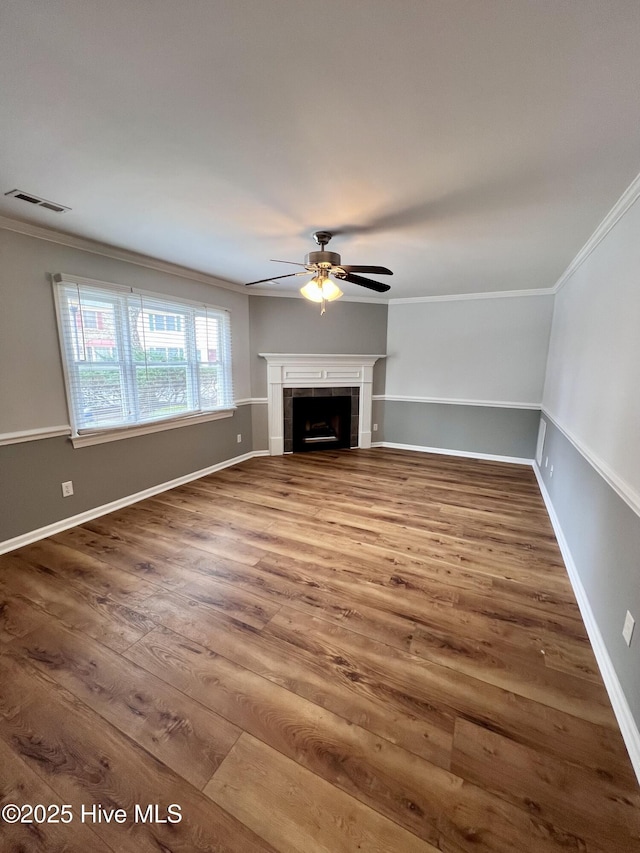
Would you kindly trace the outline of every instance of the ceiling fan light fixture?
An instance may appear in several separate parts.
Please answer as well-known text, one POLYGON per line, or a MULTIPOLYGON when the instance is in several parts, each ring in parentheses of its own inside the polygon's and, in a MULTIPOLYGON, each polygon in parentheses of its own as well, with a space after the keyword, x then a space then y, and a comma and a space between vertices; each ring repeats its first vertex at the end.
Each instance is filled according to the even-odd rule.
POLYGON ((343 293, 337 285, 326 276, 318 274, 300 289, 301 294, 308 300, 319 303, 326 301, 333 301, 343 296, 343 293))

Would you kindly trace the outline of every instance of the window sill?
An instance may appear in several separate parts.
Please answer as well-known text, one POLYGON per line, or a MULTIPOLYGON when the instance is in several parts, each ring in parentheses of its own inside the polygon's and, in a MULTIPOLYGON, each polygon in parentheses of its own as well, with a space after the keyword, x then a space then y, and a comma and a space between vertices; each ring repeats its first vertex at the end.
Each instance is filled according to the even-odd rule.
POLYGON ((108 429, 80 435, 71 435, 71 441, 74 448, 80 448, 140 436, 171 429, 194 425, 216 420, 232 417, 236 407, 204 413, 196 415, 130 426, 132 427, 108 429))

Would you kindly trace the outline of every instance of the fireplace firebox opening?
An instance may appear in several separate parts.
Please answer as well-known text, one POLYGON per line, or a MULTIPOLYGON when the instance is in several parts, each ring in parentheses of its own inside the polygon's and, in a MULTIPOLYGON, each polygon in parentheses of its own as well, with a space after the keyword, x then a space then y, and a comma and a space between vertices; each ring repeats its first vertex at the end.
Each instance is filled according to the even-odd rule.
POLYGON ((354 442, 353 426, 352 415, 352 389, 348 388, 331 393, 331 389, 305 389, 290 396, 291 410, 291 451, 298 452, 344 448, 349 448, 354 442))

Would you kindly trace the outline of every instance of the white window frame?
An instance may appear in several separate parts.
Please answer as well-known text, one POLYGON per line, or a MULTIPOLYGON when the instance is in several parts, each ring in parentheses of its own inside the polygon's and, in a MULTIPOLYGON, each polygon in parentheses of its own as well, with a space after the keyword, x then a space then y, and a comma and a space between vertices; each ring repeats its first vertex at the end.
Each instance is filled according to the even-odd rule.
MULTIPOLYGON (((60 347, 68 409, 72 433, 71 438, 74 447, 88 446, 225 418, 232 417, 236 409, 233 390, 231 351, 231 312, 227 308, 121 285, 60 273, 56 273, 52 278, 60 347), (204 409, 160 419, 140 421, 125 425, 98 427, 94 429, 79 428, 74 409, 74 396, 72 388, 72 372, 76 369, 69 364, 67 358, 67 346, 64 329, 65 316, 60 285, 90 287, 103 291, 111 291, 116 295, 127 293, 136 294, 152 300, 166 301, 168 312, 171 304, 181 304, 191 308, 206 309, 227 315, 228 328, 221 345, 226 345, 222 360, 226 370, 231 403, 221 408, 204 409)), ((125 393, 130 393, 128 379, 125 393)))

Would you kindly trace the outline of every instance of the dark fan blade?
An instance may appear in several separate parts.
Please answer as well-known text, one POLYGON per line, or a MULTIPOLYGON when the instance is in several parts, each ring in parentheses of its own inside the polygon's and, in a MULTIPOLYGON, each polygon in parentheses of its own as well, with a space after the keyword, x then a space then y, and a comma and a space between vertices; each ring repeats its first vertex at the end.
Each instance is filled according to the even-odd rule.
POLYGON ((390 286, 386 284, 381 283, 356 275, 349 273, 339 279, 356 284, 381 293, 390 290, 390 286))
POLYGON ((245 284, 245 286, 248 286, 271 281, 284 278, 300 275, 300 273, 294 273, 278 276, 274 276, 260 280, 250 282, 245 284))
POLYGON ((353 265, 343 265, 339 265, 348 273, 360 273, 358 272, 367 273, 393 275, 393 272, 389 269, 385 267, 379 266, 353 265))

